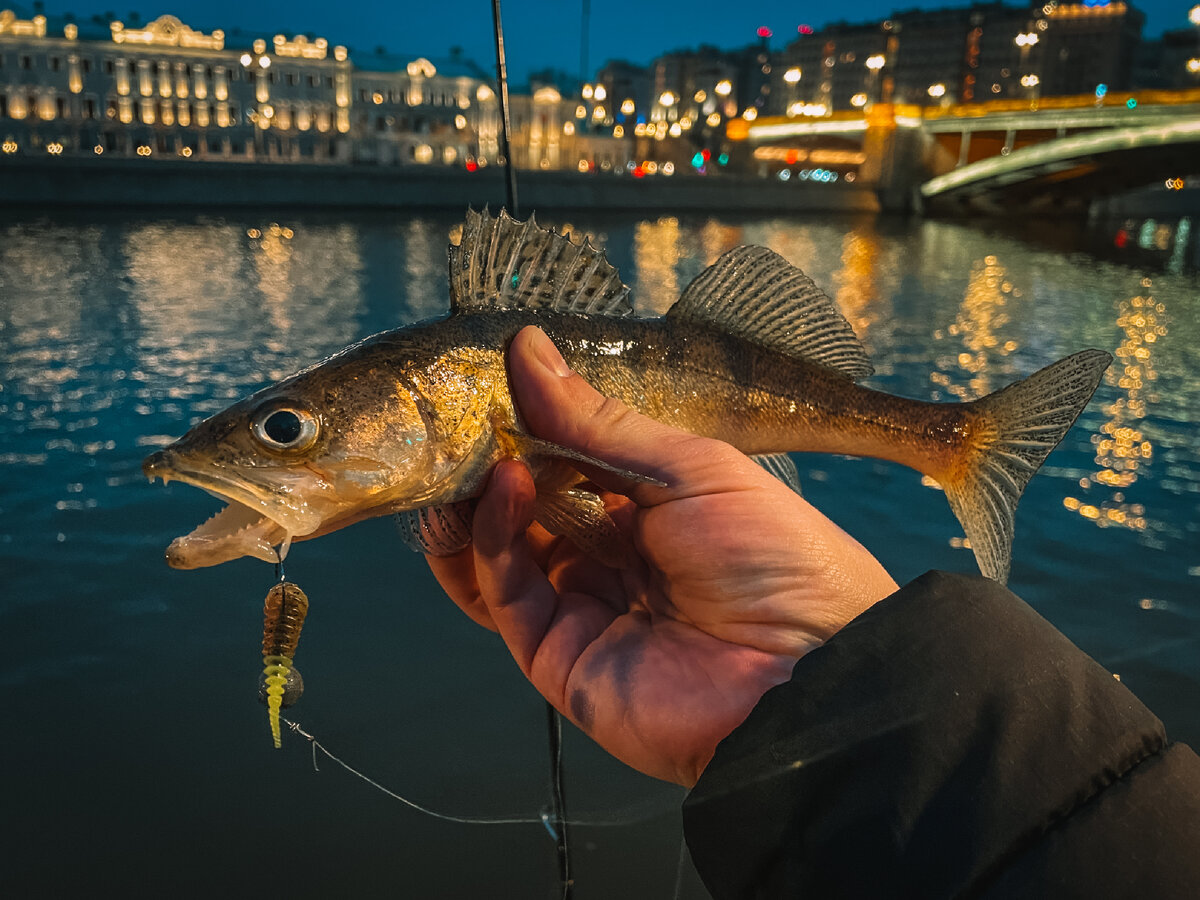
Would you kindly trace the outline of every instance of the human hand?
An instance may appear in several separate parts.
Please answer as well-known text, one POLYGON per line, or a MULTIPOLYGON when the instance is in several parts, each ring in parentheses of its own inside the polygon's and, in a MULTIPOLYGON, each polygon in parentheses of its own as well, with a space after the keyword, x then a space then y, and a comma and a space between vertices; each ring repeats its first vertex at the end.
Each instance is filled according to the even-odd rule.
POLYGON ((733 447, 659 424, 598 393, 568 368, 544 332, 529 326, 516 336, 510 350, 510 376, 519 407, 532 433, 617 466, 660 478, 667 486, 633 485, 596 472, 610 514, 635 547, 638 559, 628 569, 610 569, 532 522, 535 486, 523 463, 507 459, 496 466, 475 512, 473 545, 449 558, 428 558, 434 574, 456 604, 479 623, 499 632, 525 676, 551 704, 613 755, 646 774, 688 786, 694 785, 721 740, 740 724, 767 689, 788 679, 794 663, 878 600, 896 591, 896 584, 868 551, 795 493, 733 447))

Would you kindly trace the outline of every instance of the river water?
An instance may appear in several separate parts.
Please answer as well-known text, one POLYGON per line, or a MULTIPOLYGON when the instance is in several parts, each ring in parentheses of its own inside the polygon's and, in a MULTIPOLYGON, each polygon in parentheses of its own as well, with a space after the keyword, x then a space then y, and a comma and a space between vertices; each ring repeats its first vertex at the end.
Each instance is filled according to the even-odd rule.
MULTIPOLYGON (((270 565, 246 560, 188 573, 167 569, 161 551, 220 505, 187 485, 149 486, 140 474, 140 459, 227 403, 363 337, 446 309, 445 242, 456 216, 324 214, 140 215, 64 212, 51 219, 9 213, 0 230, 0 693, 5 711, 2 891, 6 897, 80 895, 550 897, 556 873, 552 842, 537 819, 548 795, 543 707, 492 635, 474 626, 445 599, 419 558, 403 550, 390 520, 380 518, 294 548, 286 569, 313 601, 298 657, 308 689, 293 717, 343 760, 416 802, 453 815, 533 818, 520 825, 454 825, 415 812, 347 773, 290 732, 281 751, 272 750, 264 709, 256 702, 262 599, 273 578, 270 565)), ((803 268, 838 301, 876 363, 872 386, 924 399, 974 399, 1081 347, 1105 347, 1118 357, 1090 406, 1029 488, 1019 509, 1011 587, 1136 691, 1181 739, 1200 745, 1200 278, 1191 223, 1126 222, 1037 236, 933 222, 816 218, 641 218, 592 215, 549 222, 604 245, 644 311, 660 314, 704 265, 737 243, 766 244, 803 268)), ((579 826, 572 835, 578 898, 672 896, 678 875, 680 790, 631 773, 566 727, 566 792, 573 817, 618 824, 579 826)), ((797 457, 806 496, 875 553, 901 583, 930 568, 972 571, 975 565, 941 493, 908 469, 849 458, 797 457)), ((685 874, 683 896, 700 896, 685 874)))

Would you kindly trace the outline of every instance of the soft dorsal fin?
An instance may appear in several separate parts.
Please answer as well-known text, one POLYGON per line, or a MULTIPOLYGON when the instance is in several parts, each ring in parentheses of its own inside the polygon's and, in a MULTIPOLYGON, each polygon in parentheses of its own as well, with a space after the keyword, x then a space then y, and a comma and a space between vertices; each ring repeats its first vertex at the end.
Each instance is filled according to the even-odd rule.
POLYGON ((862 346, 850 325, 831 300, 799 269, 766 247, 741 246, 727 252, 691 282, 666 315, 704 323, 786 354, 802 358, 840 372, 852 378, 866 377, 874 371, 862 346))
POLYGON ((629 291, 603 253, 586 242, 579 246, 564 236, 538 226, 532 217, 522 224, 503 211, 495 218, 486 209, 481 213, 468 209, 460 243, 449 247, 449 277, 452 312, 521 308, 549 309, 553 311, 625 316, 634 311, 628 297, 629 291))

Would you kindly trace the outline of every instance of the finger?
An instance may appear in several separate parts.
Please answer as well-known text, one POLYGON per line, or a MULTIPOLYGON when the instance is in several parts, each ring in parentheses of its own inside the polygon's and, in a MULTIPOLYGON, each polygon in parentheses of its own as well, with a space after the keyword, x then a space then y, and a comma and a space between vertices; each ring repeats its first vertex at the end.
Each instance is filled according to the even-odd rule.
POLYGON ((536 435, 625 469, 660 478, 668 486, 633 485, 602 472, 587 473, 602 486, 632 497, 641 505, 656 505, 670 500, 729 489, 735 483, 729 467, 756 466, 731 446, 676 429, 639 414, 617 400, 604 396, 568 367, 552 341, 539 329, 530 325, 517 334, 510 347, 509 366, 513 390, 525 421, 536 435))
POLYGON ((532 522, 535 488, 529 471, 519 462, 506 460, 498 463, 477 506, 473 525, 476 580, 490 617, 523 672, 529 676, 533 659, 553 617, 558 595, 538 564, 524 532, 532 522))
POLYGON ((450 598, 465 614, 478 624, 493 631, 497 629, 480 594, 474 566, 474 550, 469 546, 458 553, 445 557, 425 556, 426 560, 434 576, 450 598))
POLYGON ((525 533, 532 519, 535 490, 531 475, 523 465, 511 460, 498 463, 478 504, 474 521, 475 571, 483 599, 493 622, 523 673, 548 700, 562 710, 566 679, 583 652, 611 623, 616 613, 594 595, 562 595, 537 561, 525 533))

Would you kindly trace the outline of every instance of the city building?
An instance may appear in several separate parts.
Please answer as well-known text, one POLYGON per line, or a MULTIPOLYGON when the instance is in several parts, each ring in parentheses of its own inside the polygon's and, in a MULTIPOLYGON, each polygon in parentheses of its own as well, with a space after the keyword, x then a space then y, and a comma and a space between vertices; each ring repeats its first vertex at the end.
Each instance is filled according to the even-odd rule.
POLYGON ((1200 23, 1195 27, 1167 31, 1157 40, 1143 41, 1138 47, 1134 65, 1134 82, 1139 87, 1167 89, 1200 88, 1200 23))
POLYGON ((458 56, 436 65, 423 57, 406 61, 370 58, 363 66, 353 65, 345 48, 308 35, 247 39, 242 46, 232 46, 225 31, 202 33, 167 14, 149 23, 58 22, 53 28, 44 14, 23 20, 9 9, 0 13, 0 135, 5 153, 288 162, 463 164, 468 160, 495 160, 499 155, 499 114, 494 88, 479 69, 458 56))
POLYGON ((323 39, 275 37, 271 47, 262 38, 243 48, 227 47, 225 32, 200 33, 169 14, 143 26, 115 21, 106 26, 107 40, 97 34, 96 24, 62 23, 56 34, 49 31, 45 15, 22 20, 6 10, 0 13, 0 129, 7 152, 193 158, 343 161, 349 158, 350 65, 344 47, 329 48, 323 39))
POLYGON ((1035 74, 1039 77, 1041 93, 1045 95, 1063 95, 1093 93, 1099 85, 1106 85, 1108 89, 1125 90, 1132 86, 1133 63, 1145 16, 1125 2, 1080 3, 1048 3, 1040 10, 1045 16, 1037 20, 1038 28, 1043 24, 1040 66, 1035 74))
POLYGON ((930 105, 1018 98, 1034 100, 1041 96, 1092 93, 1100 83, 1119 91, 1132 85, 1134 55, 1140 39, 1143 15, 1125 2, 1063 3, 1052 1, 1028 7, 994 2, 928 10, 914 9, 899 11, 883 22, 839 23, 801 36, 777 55, 769 109, 772 115, 822 115, 886 101, 930 105))

